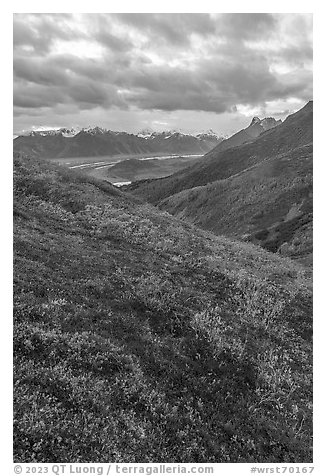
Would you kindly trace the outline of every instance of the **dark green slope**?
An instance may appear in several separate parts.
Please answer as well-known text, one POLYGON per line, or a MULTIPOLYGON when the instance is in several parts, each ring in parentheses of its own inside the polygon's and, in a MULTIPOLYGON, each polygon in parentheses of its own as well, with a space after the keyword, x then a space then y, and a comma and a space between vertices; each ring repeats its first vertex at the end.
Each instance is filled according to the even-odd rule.
POLYGON ((249 244, 243 244, 207 233, 125 195, 109 184, 95 181, 45 162, 15 157, 14 247, 15 266, 14 271, 14 461, 21 462, 311 462, 311 285, 309 273, 299 265, 249 244))
POLYGON ((290 116, 281 124, 259 135, 257 139, 251 142, 225 150, 220 151, 219 148, 223 142, 214 150, 205 155, 198 163, 169 177, 152 181, 137 182, 128 186, 127 190, 155 204, 166 198, 183 190, 211 183, 217 180, 225 179, 256 165, 264 160, 290 151, 298 147, 312 143, 313 135, 312 125, 313 107, 312 100, 306 106, 296 113, 290 116))
POLYGON ((277 126, 277 125, 281 124, 281 120, 277 121, 272 118, 266 118, 262 121, 257 117, 252 120, 250 125, 246 128, 239 131, 227 139, 223 140, 220 144, 217 144, 214 149, 211 150, 212 154, 216 154, 224 150, 229 149, 233 147, 239 146, 245 143, 250 142, 256 138, 262 133, 266 130, 270 129, 277 126), (264 126, 261 124, 264 123, 264 126))
POLYGON ((274 252, 278 251, 284 255, 299 259, 306 263, 312 264, 313 180, 312 143, 266 160, 249 169, 229 178, 216 181, 210 184, 181 192, 165 199, 158 206, 181 218, 185 218, 199 226, 216 233, 248 240, 261 245, 267 249, 274 252))

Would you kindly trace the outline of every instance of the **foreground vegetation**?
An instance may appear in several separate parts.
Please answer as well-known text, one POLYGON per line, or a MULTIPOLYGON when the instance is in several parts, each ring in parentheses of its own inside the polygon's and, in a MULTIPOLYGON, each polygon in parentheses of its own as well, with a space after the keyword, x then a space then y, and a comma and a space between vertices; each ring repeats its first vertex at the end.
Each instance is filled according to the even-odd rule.
POLYGON ((15 357, 14 380, 15 411, 14 422, 14 460, 18 462, 312 462, 311 437, 311 341, 312 327, 310 274, 300 265, 251 245, 225 239, 195 228, 126 195, 107 183, 95 181, 54 165, 27 158, 15 157, 15 202, 14 343, 15 357))

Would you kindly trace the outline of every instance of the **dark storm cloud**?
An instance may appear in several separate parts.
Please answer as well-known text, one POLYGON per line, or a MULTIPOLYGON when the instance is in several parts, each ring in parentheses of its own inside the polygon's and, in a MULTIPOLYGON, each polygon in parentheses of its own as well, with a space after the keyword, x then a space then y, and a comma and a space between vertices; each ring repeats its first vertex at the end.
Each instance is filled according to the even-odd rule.
POLYGON ((276 59, 281 59, 289 65, 294 66, 304 67, 304 62, 312 62, 313 58, 313 49, 311 44, 305 43, 300 44, 281 47, 278 51, 271 54, 271 58, 276 59))
POLYGON ((16 79, 14 87, 14 105, 27 108, 52 107, 58 104, 75 104, 82 109, 100 106, 109 107, 114 105, 124 108, 128 107, 118 95, 117 88, 107 81, 109 73, 102 64, 88 58, 81 62, 71 55, 58 55, 51 57, 26 58, 18 57, 14 59, 14 71, 16 79))
POLYGON ((13 67, 16 79, 20 79, 39 84, 45 84, 63 86, 73 80, 85 76, 95 81, 104 81, 108 79, 110 70, 109 65, 105 65, 102 61, 98 61, 91 59, 85 59, 81 60, 75 56, 70 54, 64 54, 62 55, 54 55, 50 57, 32 57, 26 58, 22 56, 17 56, 14 58, 13 67))
MULTIPOLYGON (((252 60, 250 67, 241 64, 221 63, 219 68, 215 67, 214 62, 208 61, 201 61, 197 70, 191 72, 176 68, 157 67, 151 71, 151 75, 146 74, 146 70, 133 72, 127 77, 119 77, 117 81, 129 90, 125 100, 143 109, 159 109, 169 111, 181 109, 209 111, 219 113, 231 111, 236 104, 244 104, 259 105, 276 98, 288 95, 296 95, 304 92, 311 79, 308 74, 296 74, 291 78, 287 75, 287 81, 282 81, 271 74, 265 62, 252 60)), ((306 94, 305 100, 309 98, 309 94, 306 94)))
POLYGON ((159 109, 164 111, 191 110, 221 113, 234 110, 240 104, 252 106, 263 105, 268 101, 297 97, 306 100, 311 96, 311 72, 305 68, 305 63, 311 62, 312 48, 306 21, 290 21, 290 36, 284 36, 282 15, 260 14, 228 14, 215 16, 208 14, 90 14, 77 17, 67 14, 40 14, 28 15, 20 14, 14 16, 14 72, 15 78, 14 103, 19 110, 65 105, 82 109, 89 109, 101 106, 106 110, 114 106, 124 109, 133 106, 146 110, 159 109), (95 57, 83 51, 60 51, 60 41, 85 40, 100 50, 95 57), (260 47, 259 41, 267 42, 267 46, 260 47), (270 38, 277 44, 268 45, 270 38), (282 74, 274 66, 278 66, 282 74))
POLYGON ((16 57, 13 63, 13 69, 16 79, 22 79, 35 84, 44 85, 63 85, 67 83, 68 78, 64 68, 60 68, 55 61, 50 60, 49 58, 39 57, 36 58, 16 57))
POLYGON ((14 48, 18 49, 25 46, 33 48, 35 54, 43 55, 49 52, 54 41, 58 39, 71 40, 85 37, 84 33, 73 29, 66 23, 70 18, 70 14, 32 14, 28 15, 22 14, 14 14, 13 21, 13 38, 14 48))
POLYGON ((221 36, 230 40, 243 40, 256 39, 261 37, 267 39, 269 34, 277 28, 278 21, 277 17, 272 14, 263 13, 243 14, 239 13, 233 14, 230 13, 219 17, 216 24, 216 33, 221 36))
POLYGON ((64 93, 60 89, 52 87, 50 91, 45 85, 35 84, 23 84, 19 83, 18 85, 14 85, 14 106, 21 108, 25 108, 29 109, 47 107, 53 107, 57 104, 65 101, 64 93))
POLYGON ((125 38, 123 39, 113 35, 110 32, 106 31, 99 31, 97 35, 94 37, 96 38, 98 42, 114 51, 121 52, 125 52, 131 49, 132 47, 132 42, 130 41, 125 38))
POLYGON ((114 87, 101 83, 97 84, 87 78, 82 78, 78 77, 73 81, 68 82, 63 86, 52 86, 50 89, 46 86, 40 84, 21 82, 14 87, 14 106, 29 108, 54 107, 60 104, 75 104, 81 109, 88 109, 99 106, 110 108, 112 106, 118 106, 125 109, 127 106, 117 93, 114 87))
POLYGON ((114 35, 111 31, 111 20, 109 16, 104 14, 100 14, 93 17, 93 21, 91 27, 90 32, 93 38, 95 39, 104 46, 115 52, 119 52, 121 53, 129 51, 133 48, 133 44, 129 37, 127 31, 121 36, 114 35))
POLYGON ((115 105, 123 106, 123 101, 119 99, 115 89, 111 86, 100 83, 95 83, 86 78, 79 78, 76 82, 67 89, 67 94, 71 100, 79 104, 87 105, 92 106, 99 106, 103 105, 107 107, 115 105))
POLYGON ((162 41, 176 45, 184 45, 190 42, 190 34, 195 33, 204 36, 214 34, 216 26, 214 21, 209 14, 200 13, 194 14, 177 13, 173 14, 155 14, 143 13, 139 14, 125 13, 114 15, 120 22, 137 29, 143 34, 147 35, 152 41, 158 42, 162 41))

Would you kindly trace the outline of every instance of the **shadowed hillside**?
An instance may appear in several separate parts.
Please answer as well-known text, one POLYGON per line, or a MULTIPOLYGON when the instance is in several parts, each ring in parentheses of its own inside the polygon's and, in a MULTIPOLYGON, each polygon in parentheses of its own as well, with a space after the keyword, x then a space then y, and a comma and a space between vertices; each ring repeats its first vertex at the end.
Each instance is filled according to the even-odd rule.
POLYGON ((311 462, 311 340, 312 329, 311 274, 300 265, 250 244, 242 244, 198 229, 121 192, 115 187, 43 161, 15 157, 14 216, 15 229, 14 308, 14 460, 18 462, 311 462))
POLYGON ((266 160, 238 174, 223 180, 219 180, 207 185, 186 190, 163 200, 158 206, 181 218, 186 218, 197 225, 220 234, 237 237, 260 244, 267 249, 274 252, 278 251, 284 255, 290 256, 312 264, 313 183, 312 168, 312 144, 310 144, 266 160))
POLYGON ((252 167, 267 159, 289 152, 296 148, 311 144, 313 137, 312 123, 313 107, 311 100, 306 106, 296 113, 290 116, 281 124, 260 134, 257 139, 239 146, 220 151, 219 148, 223 142, 194 165, 169 177, 152 181, 144 181, 129 185, 127 189, 155 204, 166 198, 183 190, 203 185, 228 178, 252 167))
POLYGON ((214 154, 233 147, 239 146, 245 143, 250 142, 256 138, 262 133, 282 123, 281 119, 277 121, 273 118, 266 118, 261 121, 258 117, 254 117, 250 125, 246 128, 241 130, 219 144, 211 151, 214 154))
POLYGON ((156 204, 162 209, 215 233, 234 237, 259 244, 268 250, 298 259, 307 264, 312 264, 313 177, 312 122, 313 110, 311 101, 304 108, 287 118, 284 123, 262 134, 254 142, 217 153, 218 146, 192 167, 165 179, 132 184, 126 188, 156 204))

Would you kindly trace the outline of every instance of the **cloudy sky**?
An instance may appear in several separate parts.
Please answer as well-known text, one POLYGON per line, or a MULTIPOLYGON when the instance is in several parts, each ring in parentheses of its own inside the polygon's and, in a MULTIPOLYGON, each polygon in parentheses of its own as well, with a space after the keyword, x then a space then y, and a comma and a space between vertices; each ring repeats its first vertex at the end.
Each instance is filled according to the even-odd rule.
POLYGON ((247 125, 253 115, 281 118, 298 109, 312 98, 312 14, 197 14, 127 14, 24 14, 14 14, 14 133, 42 127, 100 126, 115 130, 134 132, 150 127, 155 130, 177 129, 187 132, 195 132, 210 129, 222 134, 230 134, 247 125))

